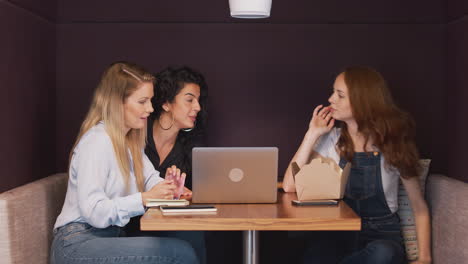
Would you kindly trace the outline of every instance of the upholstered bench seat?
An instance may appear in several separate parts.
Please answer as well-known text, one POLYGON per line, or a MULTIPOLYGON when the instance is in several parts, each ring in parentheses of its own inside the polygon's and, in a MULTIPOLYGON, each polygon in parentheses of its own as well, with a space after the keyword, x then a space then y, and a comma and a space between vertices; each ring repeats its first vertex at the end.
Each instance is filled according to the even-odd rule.
POLYGON ((443 175, 431 174, 428 179, 426 187, 426 197, 431 212, 432 228, 432 238, 433 260, 433 264, 455 264, 468 263, 468 184, 452 178, 447 177, 443 175))
POLYGON ((0 194, 0 232, 1 236, 0 243, 0 263, 11 264, 28 264, 30 263, 43 264, 49 263, 49 254, 52 237, 52 229, 56 219, 61 210, 65 196, 68 176, 64 173, 50 176, 16 188, 0 194))
MULTIPOLYGON (((67 177, 66 173, 59 173, 0 194, 0 264, 27 264, 31 263, 44 264, 49 263, 49 254, 52 237, 52 229, 55 221, 62 208, 67 185, 67 177)), ((432 232, 433 264, 453 264, 468 263, 468 252, 465 248, 468 244, 468 198, 468 184, 442 175, 432 174, 428 177, 426 189, 426 197, 431 211, 432 221, 432 232)))

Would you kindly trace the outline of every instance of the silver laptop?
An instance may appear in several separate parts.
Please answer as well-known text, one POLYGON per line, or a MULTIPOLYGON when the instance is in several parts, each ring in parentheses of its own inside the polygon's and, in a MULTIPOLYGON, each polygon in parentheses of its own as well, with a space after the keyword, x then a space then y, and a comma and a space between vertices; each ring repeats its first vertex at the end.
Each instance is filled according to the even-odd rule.
POLYGON ((192 189, 193 193, 192 202, 195 203, 275 203, 277 199, 278 148, 274 147, 248 147, 242 148, 193 148, 192 153, 192 189))

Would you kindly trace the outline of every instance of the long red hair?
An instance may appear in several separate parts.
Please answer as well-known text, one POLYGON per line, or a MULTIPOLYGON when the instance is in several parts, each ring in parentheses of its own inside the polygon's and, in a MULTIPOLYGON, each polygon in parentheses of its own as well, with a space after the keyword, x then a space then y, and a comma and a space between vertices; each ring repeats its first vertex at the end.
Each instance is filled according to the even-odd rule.
MULTIPOLYGON (((366 67, 355 66, 344 69, 344 77, 345 83, 348 89, 349 97, 353 116, 358 126, 358 131, 365 137, 365 150, 370 139, 383 155, 386 161, 386 165, 398 169, 402 177, 406 178, 418 176, 420 168, 419 161, 419 154, 415 142, 415 123, 410 115, 397 107, 393 101, 392 97, 385 81, 380 73, 370 68, 366 67)), ((338 141, 337 146, 342 156, 351 162, 354 152, 354 145, 348 131, 345 123, 341 122, 342 129, 340 138, 338 141)))

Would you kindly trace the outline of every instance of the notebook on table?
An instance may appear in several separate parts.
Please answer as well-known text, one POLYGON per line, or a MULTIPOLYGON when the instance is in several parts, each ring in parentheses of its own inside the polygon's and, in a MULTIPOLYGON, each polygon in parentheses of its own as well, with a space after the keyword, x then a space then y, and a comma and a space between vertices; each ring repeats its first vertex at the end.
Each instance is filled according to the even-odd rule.
POLYGON ((216 206, 210 205, 187 205, 189 206, 184 206, 180 207, 176 206, 161 206, 160 209, 163 215, 176 215, 197 214, 216 214, 217 210, 216 206))
POLYGON ((146 199, 146 203, 145 206, 148 207, 168 206, 185 206, 189 205, 189 201, 184 199, 175 200, 159 199, 146 199))
POLYGON ((192 203, 275 203, 277 200, 278 154, 278 148, 274 147, 219 147, 217 148, 193 148, 192 153, 192 203))

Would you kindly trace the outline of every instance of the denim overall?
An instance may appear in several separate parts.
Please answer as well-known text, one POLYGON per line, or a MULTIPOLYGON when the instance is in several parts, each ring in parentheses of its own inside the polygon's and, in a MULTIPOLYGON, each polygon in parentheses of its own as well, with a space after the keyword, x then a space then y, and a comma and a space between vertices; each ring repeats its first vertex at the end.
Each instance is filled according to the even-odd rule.
MULTIPOLYGON (((392 213, 387 203, 385 196, 382 182, 381 167, 381 154, 378 152, 356 152, 353 157, 352 166, 349 176, 343 201, 355 211, 362 219, 361 232, 355 232, 353 240, 350 244, 353 253, 345 258, 341 263, 401 263, 405 260, 399 218, 396 213, 392 213)), ((342 157, 339 164, 343 169, 347 161, 342 157)))
MULTIPOLYGON (((309 232, 308 244, 304 256, 304 263, 309 264, 358 264, 402 264, 405 258, 400 230, 399 217, 389 209, 383 189, 381 173, 381 154, 377 152, 356 152, 353 157, 352 166, 349 176, 343 200, 361 217, 362 222, 361 231, 345 231, 309 232)), ((347 162, 343 157, 338 164, 343 169, 347 162)))

